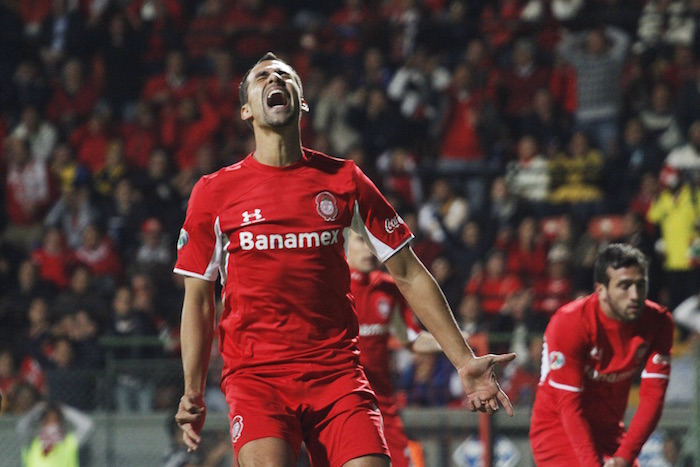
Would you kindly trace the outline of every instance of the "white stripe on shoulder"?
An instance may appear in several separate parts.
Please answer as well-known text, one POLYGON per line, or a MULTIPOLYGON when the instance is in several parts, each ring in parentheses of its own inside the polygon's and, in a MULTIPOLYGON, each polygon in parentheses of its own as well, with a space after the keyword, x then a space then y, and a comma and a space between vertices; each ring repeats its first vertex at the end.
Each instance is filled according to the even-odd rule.
POLYGON ((578 387, 574 387, 574 386, 557 383, 553 381, 550 379, 548 382, 550 386, 554 387, 554 388, 576 393, 583 392, 583 389, 578 387))

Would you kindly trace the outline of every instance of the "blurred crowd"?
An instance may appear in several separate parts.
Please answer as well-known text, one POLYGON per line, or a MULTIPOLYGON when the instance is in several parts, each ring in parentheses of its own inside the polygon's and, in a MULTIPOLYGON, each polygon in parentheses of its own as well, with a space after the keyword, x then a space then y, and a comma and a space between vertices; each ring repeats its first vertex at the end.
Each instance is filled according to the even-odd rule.
MULTIPOLYGON (((565 302, 592 291, 592 262, 600 245, 621 240, 639 247, 651 260, 649 297, 673 310, 700 291, 700 0, 345 0, 339 3, 314 0, 0 0, 0 130, 3 215, 0 219, 0 383, 5 411, 22 412, 25 398, 58 397, 85 409, 93 408, 77 373, 104 367, 107 337, 147 338, 140 345, 111 348, 110 358, 177 358, 183 280, 172 272, 177 236, 192 187, 199 177, 244 158, 250 152, 252 133, 239 118, 238 85, 244 72, 266 51, 274 51, 298 70, 311 111, 301 122, 304 146, 355 161, 373 179, 415 233, 414 249, 440 283, 464 332, 490 334, 489 351, 515 350, 520 357, 505 372, 505 388, 516 403, 531 404, 539 374, 542 331, 552 313, 565 302)), ((441 357, 396 353, 395 378, 404 405, 460 405, 454 379, 441 357)), ((172 407, 176 391, 163 390, 136 373, 125 372, 117 377, 115 406, 129 411, 172 407)), ((700 329, 678 326, 679 349, 693 346, 700 329)))

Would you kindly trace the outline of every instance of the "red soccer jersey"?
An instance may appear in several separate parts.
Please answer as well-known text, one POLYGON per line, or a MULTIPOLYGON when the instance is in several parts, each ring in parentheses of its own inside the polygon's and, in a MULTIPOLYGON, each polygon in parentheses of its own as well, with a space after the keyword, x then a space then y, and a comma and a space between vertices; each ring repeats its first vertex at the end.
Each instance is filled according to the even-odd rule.
POLYGON ((620 455, 630 462, 635 458, 660 417, 670 370, 670 355, 673 337, 673 323, 670 313, 658 304, 648 301, 640 319, 634 322, 620 322, 606 317, 600 308, 597 293, 570 303, 559 310, 553 315, 546 330, 542 362, 542 374, 533 409, 530 434, 532 448, 538 465, 559 465, 552 458, 562 455, 574 457, 582 466, 599 465, 603 456, 620 455), (640 404, 626 435, 622 424, 632 383, 641 371, 640 404))
POLYGON ((345 236, 349 227, 363 234, 378 258, 384 261, 409 242, 412 236, 408 228, 370 180, 351 162, 305 149, 302 159, 292 165, 281 167, 263 165, 250 156, 213 174, 202 177, 192 191, 183 228, 180 234, 175 272, 212 281, 222 274, 224 311, 219 324, 219 345, 225 361, 223 377, 240 368, 270 364, 285 366, 313 363, 327 367, 346 368, 358 364, 357 340, 358 324, 350 293, 350 276, 345 254, 345 236))
MULTIPOLYGON (((402 320, 407 334, 404 338, 409 341, 415 340, 421 330, 411 311, 390 275, 381 271, 374 271, 368 274, 357 271, 351 269, 351 291, 354 298, 359 324, 359 335, 358 346, 360 350, 360 361, 364 368, 365 373, 377 396, 381 409, 384 404, 393 405, 393 386, 391 382, 389 363, 390 359, 389 346, 389 340, 393 326, 398 323, 394 320, 402 320)), ((396 331, 402 332, 400 328, 396 331)))

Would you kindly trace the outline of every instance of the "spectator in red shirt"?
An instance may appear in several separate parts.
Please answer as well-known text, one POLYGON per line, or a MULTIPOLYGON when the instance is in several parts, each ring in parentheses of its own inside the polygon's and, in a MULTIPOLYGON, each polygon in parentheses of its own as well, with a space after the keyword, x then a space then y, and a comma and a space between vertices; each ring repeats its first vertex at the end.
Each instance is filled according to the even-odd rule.
POLYGON ((159 136, 152 106, 146 100, 141 100, 134 106, 134 118, 131 120, 123 121, 119 127, 119 134, 122 139, 125 159, 129 168, 137 170, 146 168, 151 153, 159 143, 159 136))
POLYGON ((210 53, 212 72, 202 80, 208 100, 216 110, 221 117, 221 128, 224 139, 224 147, 231 147, 243 134, 247 134, 247 126, 240 118, 239 111, 240 107, 238 89, 242 77, 235 69, 235 64, 232 56, 227 50, 217 50, 210 53))
POLYGON ((530 283, 537 280, 544 275, 547 265, 547 245, 538 229, 538 225, 536 219, 530 216, 525 216, 518 224, 515 237, 500 246, 506 253, 506 269, 511 273, 519 275, 523 281, 530 283))
POLYGON ((550 79, 550 71, 536 61, 536 46, 530 41, 526 39, 520 39, 514 44, 511 60, 508 67, 498 70, 492 75, 488 88, 489 97, 503 113, 511 129, 515 129, 519 119, 531 111, 534 94, 539 89, 548 87, 550 79))
POLYGON ((188 23, 184 38, 185 46, 189 56, 197 70, 204 71, 208 67, 209 54, 215 50, 225 49, 227 44, 226 27, 226 17, 231 3, 223 0, 203 0, 198 7, 193 18, 188 23))
POLYGON ((236 57, 248 61, 262 55, 268 51, 277 48, 279 38, 286 36, 280 32, 285 31, 286 14, 282 9, 263 0, 236 0, 233 7, 229 10, 226 20, 226 30, 232 42, 232 49, 236 57))
POLYGON ((111 131, 111 123, 109 115, 104 109, 95 109, 86 122, 76 128, 71 134, 69 140, 70 145, 74 148, 78 162, 87 167, 93 175, 97 173, 104 167, 106 158, 107 149, 112 138, 111 131))
POLYGON ((146 81, 142 94, 143 99, 156 106, 163 106, 169 104, 176 105, 185 98, 194 94, 198 87, 197 80, 189 74, 187 57, 183 51, 177 50, 168 51, 165 61, 165 67, 163 72, 155 75, 146 81))
POLYGON ((40 278, 55 285, 56 289, 60 291, 66 289, 70 281, 70 271, 75 259, 73 253, 66 245, 61 230, 57 227, 49 227, 44 233, 41 245, 32 252, 31 258, 38 269, 38 274, 40 278))
POLYGON ((127 17, 133 28, 144 37, 143 42, 145 46, 141 59, 144 66, 145 73, 152 74, 159 72, 162 68, 167 52, 181 46, 181 38, 184 26, 184 10, 180 0, 137 0, 131 2, 126 9, 127 17))
POLYGON ((517 275, 507 272, 505 265, 505 255, 503 251, 494 248, 488 255, 483 272, 478 270, 470 278, 467 283, 465 290, 465 294, 476 294, 480 299, 485 319, 490 322, 501 310, 509 297, 515 293, 523 289, 523 283, 517 275))
POLYGON ((81 123, 91 115, 100 96, 100 86, 86 77, 83 63, 77 59, 71 59, 66 62, 61 71, 61 78, 57 86, 55 86, 49 101, 46 113, 49 119, 57 125, 64 134, 69 134, 81 123))
POLYGON ((529 407, 533 405, 538 384, 540 379, 541 361, 543 341, 542 336, 533 336, 528 337, 528 345, 526 359, 523 361, 512 361, 504 370, 504 391, 508 391, 509 396, 513 404, 529 407))
POLYGON ((75 251, 77 261, 87 266, 95 277, 95 281, 99 287, 104 292, 111 293, 121 278, 123 270, 122 262, 110 238, 103 233, 96 223, 92 223, 85 228, 83 232, 83 242, 75 251))
POLYGON ((175 162, 179 170, 191 170, 195 163, 195 156, 199 148, 210 142, 219 127, 220 117, 209 101, 201 94, 196 97, 188 97, 182 100, 177 107, 167 106, 164 110, 161 131, 161 141, 166 148, 173 153, 175 162))
POLYGON ((484 161, 484 152, 479 127, 481 123, 481 113, 484 97, 482 93, 473 86, 473 79, 471 67, 465 63, 461 63, 456 66, 452 76, 452 81, 449 91, 449 108, 443 119, 443 134, 440 145, 440 163, 466 163, 484 161))
POLYGON ((545 315, 549 318, 556 310, 573 299, 574 295, 573 284, 570 275, 569 263, 571 256, 569 249, 564 244, 555 244, 549 250, 547 257, 547 266, 546 275, 536 280, 533 285, 533 289, 534 299, 532 308, 534 313, 541 313, 545 315))

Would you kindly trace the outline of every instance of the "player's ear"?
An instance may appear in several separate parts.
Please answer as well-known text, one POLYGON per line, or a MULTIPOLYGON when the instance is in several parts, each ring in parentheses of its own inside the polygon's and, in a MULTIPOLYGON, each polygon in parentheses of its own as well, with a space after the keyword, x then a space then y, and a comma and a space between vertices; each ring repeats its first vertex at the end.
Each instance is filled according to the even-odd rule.
POLYGON ((603 295, 606 291, 606 285, 595 281, 594 286, 594 290, 596 294, 600 297, 603 297, 603 295))
POLYGON ((309 112, 309 107, 307 103, 303 97, 301 99, 301 107, 300 105, 301 110, 305 112, 309 112))
POLYGON ((247 121, 251 119, 252 115, 251 110, 248 103, 247 103, 242 106, 241 107, 241 118, 243 121, 247 121))

